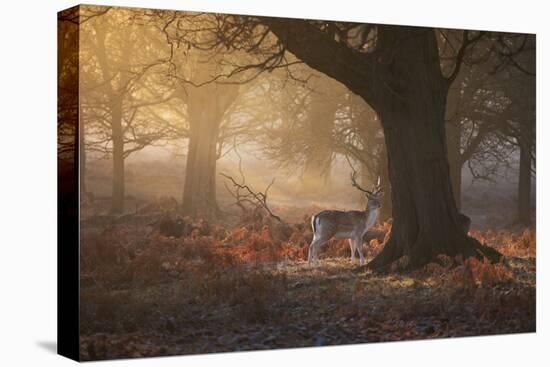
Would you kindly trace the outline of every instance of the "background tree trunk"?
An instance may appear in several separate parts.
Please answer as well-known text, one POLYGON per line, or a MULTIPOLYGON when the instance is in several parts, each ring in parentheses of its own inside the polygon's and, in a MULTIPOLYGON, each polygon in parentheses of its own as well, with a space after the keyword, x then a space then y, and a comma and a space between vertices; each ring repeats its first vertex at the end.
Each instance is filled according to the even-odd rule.
POLYGON ((122 213, 124 210, 125 182, 124 158, 124 145, 122 123, 122 99, 115 96, 111 110, 112 116, 111 126, 112 130, 113 158, 113 170, 112 203, 111 213, 122 213))
POLYGON ((531 200, 531 168, 532 164, 531 147, 531 143, 529 138, 525 138, 520 140, 520 160, 519 171, 518 194, 518 221, 522 224, 527 225, 531 225, 531 213, 532 209, 531 200))
POLYGON ((207 218, 217 217, 220 213, 216 198, 216 167, 218 156, 218 143, 221 123, 227 110, 235 100, 238 94, 238 85, 220 85, 213 82, 199 87, 189 87, 188 92, 188 112, 190 129, 189 142, 182 203, 183 214, 207 218))
POLYGON ((202 108, 197 109, 192 108, 189 115, 190 121, 189 147, 188 149, 182 207, 185 215, 210 217, 218 215, 218 209, 216 199, 216 181, 215 177, 217 156, 216 150, 219 132, 219 126, 221 119, 214 113, 214 109, 202 108))

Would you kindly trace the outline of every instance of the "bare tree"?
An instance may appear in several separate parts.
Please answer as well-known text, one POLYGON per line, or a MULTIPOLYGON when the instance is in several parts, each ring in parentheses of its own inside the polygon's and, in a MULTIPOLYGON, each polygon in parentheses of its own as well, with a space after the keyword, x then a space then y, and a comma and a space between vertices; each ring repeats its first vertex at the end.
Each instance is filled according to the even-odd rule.
MULTIPOLYGON (((461 173, 463 165, 467 163, 474 179, 492 180, 505 167, 510 166, 516 151, 520 151, 520 182, 521 187, 518 202, 521 221, 528 224, 530 201, 530 192, 531 161, 534 156, 534 137, 530 131, 534 131, 534 35, 511 35, 505 38, 498 33, 478 43, 475 52, 470 53, 464 60, 464 65, 449 91, 447 111, 447 137, 451 177, 457 205, 460 205, 461 173), (495 43, 501 45, 495 52, 495 43), (521 154, 522 146, 524 151, 530 154, 521 154)), ((451 35, 458 31, 445 31, 445 45, 452 45, 451 35)))
MULTIPOLYGON (((87 149, 112 158, 113 164, 112 212, 119 213, 124 210, 125 182, 124 161, 129 155, 164 139, 169 135, 172 125, 151 108, 168 101, 173 97, 173 90, 156 68, 163 67, 162 48, 144 52, 139 42, 159 43, 149 29, 135 26, 130 19, 132 12, 128 10, 114 13, 105 13, 94 18, 82 26, 81 33, 87 47, 81 50, 82 76, 81 126, 86 129, 86 134, 81 134, 82 139, 81 146, 87 149), (111 32, 115 27, 117 32, 111 32)), ((85 168, 85 154, 81 154, 82 167, 85 168)), ((104 7, 90 7, 90 11, 100 10, 104 7)))

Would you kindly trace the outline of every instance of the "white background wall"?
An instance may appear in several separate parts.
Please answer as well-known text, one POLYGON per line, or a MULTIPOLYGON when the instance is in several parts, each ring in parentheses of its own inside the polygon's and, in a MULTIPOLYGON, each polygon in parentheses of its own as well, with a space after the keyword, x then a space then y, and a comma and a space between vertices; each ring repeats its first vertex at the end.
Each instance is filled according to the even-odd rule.
MULTIPOLYGON (((56 12, 77 2, 60 0, 36 1, 13 0, 3 2, 0 11, 0 89, 2 93, 0 122, 0 366, 32 366, 69 365, 74 363, 54 354, 56 334, 56 12)), ((183 357, 174 357, 106 362, 101 365, 209 366, 336 365, 347 363, 371 366, 405 364, 446 367, 471 365, 500 366, 534 366, 547 364, 550 358, 547 345, 550 339, 548 277, 550 267, 548 215, 544 215, 545 208, 549 208, 550 198, 544 191, 545 182, 549 182, 549 148, 544 146, 549 137, 548 113, 549 85, 548 19, 544 1, 463 0, 413 1, 401 0, 367 1, 339 0, 330 2, 286 0, 237 0, 227 1, 203 0, 121 0, 117 1, 101 0, 102 4, 189 10, 204 10, 248 14, 272 15, 339 20, 528 32, 536 32, 538 44, 538 125, 537 193, 538 203, 538 297, 537 334, 463 338, 451 340, 387 343, 352 346, 183 357)))

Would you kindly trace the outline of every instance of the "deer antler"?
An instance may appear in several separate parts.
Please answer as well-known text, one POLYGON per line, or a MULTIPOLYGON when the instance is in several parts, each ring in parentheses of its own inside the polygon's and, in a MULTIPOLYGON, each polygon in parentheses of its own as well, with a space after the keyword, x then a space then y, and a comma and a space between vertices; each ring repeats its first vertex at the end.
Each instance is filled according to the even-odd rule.
POLYGON ((372 195, 372 192, 361 187, 356 181, 356 171, 353 171, 353 172, 351 175, 352 186, 360 190, 361 191, 366 193, 372 195))
POLYGON ((381 190, 381 179, 379 175, 377 181, 376 185, 373 188, 373 193, 378 194, 381 190))

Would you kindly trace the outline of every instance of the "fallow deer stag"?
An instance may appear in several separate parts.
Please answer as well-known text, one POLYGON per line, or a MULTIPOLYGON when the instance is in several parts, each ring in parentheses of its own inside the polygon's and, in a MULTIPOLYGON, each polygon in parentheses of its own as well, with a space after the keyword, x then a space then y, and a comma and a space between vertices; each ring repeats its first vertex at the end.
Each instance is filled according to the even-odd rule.
POLYGON ((352 264, 355 260, 355 252, 359 252, 360 263, 364 265, 365 261, 362 249, 363 244, 362 240, 364 235, 375 223, 381 206, 380 201, 383 195, 380 186, 380 177, 372 191, 363 189, 356 181, 356 171, 351 176, 352 186, 365 193, 367 200, 367 205, 365 211, 348 211, 326 210, 317 214, 312 217, 312 222, 313 238, 309 247, 308 258, 308 263, 318 263, 318 251, 321 246, 332 238, 341 239, 348 239, 351 252, 351 258, 352 264))

